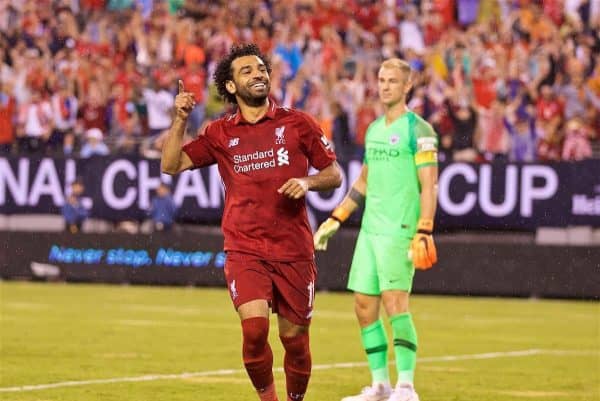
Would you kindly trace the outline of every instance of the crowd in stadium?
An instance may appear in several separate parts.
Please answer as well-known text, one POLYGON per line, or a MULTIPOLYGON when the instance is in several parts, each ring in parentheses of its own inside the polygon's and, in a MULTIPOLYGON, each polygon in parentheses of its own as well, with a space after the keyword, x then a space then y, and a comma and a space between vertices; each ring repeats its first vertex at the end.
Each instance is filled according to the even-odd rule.
POLYGON ((397 55, 407 60, 416 72, 409 107, 425 117, 440 135, 441 159, 480 162, 497 158, 520 162, 583 159, 600 156, 600 0, 385 0, 290 0, 286 1, 120 0, 1 0, 0 5, 1 56, 0 75, 0 153, 64 155, 86 157, 116 153, 158 157, 165 132, 170 126, 178 78, 195 96, 197 105, 190 119, 189 132, 192 137, 207 122, 228 111, 210 80, 217 60, 235 43, 254 42, 272 59, 271 91, 277 104, 303 109, 315 117, 334 144, 341 160, 360 156, 367 126, 380 112, 377 96, 377 69, 382 59, 397 55))

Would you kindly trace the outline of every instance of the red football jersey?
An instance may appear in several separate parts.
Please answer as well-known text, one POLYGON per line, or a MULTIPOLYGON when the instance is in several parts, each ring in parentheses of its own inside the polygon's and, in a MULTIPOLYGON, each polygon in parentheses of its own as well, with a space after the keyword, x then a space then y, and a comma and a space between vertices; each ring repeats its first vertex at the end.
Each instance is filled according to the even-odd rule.
POLYGON ((277 106, 271 101, 267 114, 255 124, 247 123, 239 111, 211 123, 199 137, 182 148, 197 168, 217 163, 225 188, 225 203, 222 221, 222 228, 225 239, 224 250, 237 251, 255 255, 266 260, 279 261, 310 260, 314 258, 312 235, 306 212, 305 198, 293 200, 276 192, 288 179, 306 177, 310 165, 321 171, 335 161, 335 155, 317 123, 305 113, 277 106))

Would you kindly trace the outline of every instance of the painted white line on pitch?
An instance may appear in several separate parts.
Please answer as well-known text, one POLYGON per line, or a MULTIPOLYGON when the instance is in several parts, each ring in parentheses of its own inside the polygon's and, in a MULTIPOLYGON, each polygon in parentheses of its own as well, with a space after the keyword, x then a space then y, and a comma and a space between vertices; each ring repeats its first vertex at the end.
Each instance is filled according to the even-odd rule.
MULTIPOLYGON (((175 374, 162 374, 146 375, 134 377, 128 377, 60 382, 47 384, 8 387, 0 388, 0 392, 19 392, 50 389, 64 387, 131 382, 140 382, 160 380, 181 379, 196 377, 217 376, 222 376, 240 374, 246 373, 244 369, 223 369, 219 370, 198 372, 190 372, 175 374)), ((492 359, 506 357, 519 357, 535 355, 590 355, 596 353, 596 351, 580 351, 558 350, 531 349, 516 351, 483 353, 477 354, 453 355, 418 358, 418 363, 470 360, 492 359)), ((367 362, 348 362, 346 363, 322 364, 313 366, 312 370, 320 370, 339 369, 361 367, 367 366, 367 362)), ((275 368, 273 372, 283 372, 283 368, 275 368)))

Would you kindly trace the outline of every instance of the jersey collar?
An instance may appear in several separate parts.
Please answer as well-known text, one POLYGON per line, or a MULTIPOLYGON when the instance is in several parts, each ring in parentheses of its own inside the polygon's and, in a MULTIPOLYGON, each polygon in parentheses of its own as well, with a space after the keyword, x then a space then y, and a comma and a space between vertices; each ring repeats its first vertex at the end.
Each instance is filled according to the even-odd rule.
MULTIPOLYGON (((271 119, 275 119, 276 111, 278 107, 277 105, 271 97, 268 98, 269 106, 265 115, 259 120, 256 123, 260 122, 266 118, 271 119)), ((247 124, 251 124, 246 120, 245 120, 242 114, 239 109, 236 112, 233 117, 233 124, 236 125, 247 124)))

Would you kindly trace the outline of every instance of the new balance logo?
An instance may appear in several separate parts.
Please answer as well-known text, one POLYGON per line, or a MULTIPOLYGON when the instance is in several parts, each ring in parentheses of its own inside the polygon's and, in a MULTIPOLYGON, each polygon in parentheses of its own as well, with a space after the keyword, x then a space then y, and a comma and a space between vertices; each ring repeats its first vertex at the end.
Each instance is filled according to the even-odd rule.
POLYGON ((239 138, 235 137, 237 138, 232 138, 229 140, 229 144, 228 146, 229 148, 237 146, 239 143, 239 138))
POLYGON ((284 148, 283 147, 278 149, 277 154, 278 166, 287 165, 289 165, 289 158, 288 151, 284 148))
POLYGON ((322 143, 325 147, 326 149, 331 151, 332 149, 331 143, 330 143, 324 135, 322 135, 320 139, 322 143))
POLYGON ((275 129, 275 143, 281 145, 286 143, 285 140, 284 134, 285 128, 285 126, 283 126, 275 129))

